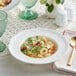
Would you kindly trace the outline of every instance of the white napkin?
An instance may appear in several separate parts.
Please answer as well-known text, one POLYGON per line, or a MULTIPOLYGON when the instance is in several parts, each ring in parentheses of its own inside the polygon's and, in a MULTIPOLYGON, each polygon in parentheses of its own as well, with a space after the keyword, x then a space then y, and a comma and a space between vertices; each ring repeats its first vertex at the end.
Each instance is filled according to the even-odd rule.
MULTIPOLYGON (((76 51, 73 59, 73 62, 71 66, 67 66, 67 62, 71 51, 72 49, 69 45, 69 49, 65 51, 67 51, 67 52, 65 56, 60 59, 60 60, 55 62, 54 65, 54 69, 59 70, 57 71, 61 70, 59 71, 64 71, 74 73, 76 73, 76 51)), ((66 30, 68 31, 64 31, 64 35, 68 41, 69 43, 69 39, 70 40, 72 36, 76 36, 76 31, 72 31, 66 30)))

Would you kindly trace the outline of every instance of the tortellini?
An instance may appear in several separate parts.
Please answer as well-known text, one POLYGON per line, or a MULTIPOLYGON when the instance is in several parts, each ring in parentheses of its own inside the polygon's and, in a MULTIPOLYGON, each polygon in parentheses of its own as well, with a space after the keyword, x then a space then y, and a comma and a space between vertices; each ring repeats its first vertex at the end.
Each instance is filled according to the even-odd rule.
POLYGON ((43 55, 47 54, 48 53, 48 49, 47 48, 43 48, 40 50, 40 54, 43 55))

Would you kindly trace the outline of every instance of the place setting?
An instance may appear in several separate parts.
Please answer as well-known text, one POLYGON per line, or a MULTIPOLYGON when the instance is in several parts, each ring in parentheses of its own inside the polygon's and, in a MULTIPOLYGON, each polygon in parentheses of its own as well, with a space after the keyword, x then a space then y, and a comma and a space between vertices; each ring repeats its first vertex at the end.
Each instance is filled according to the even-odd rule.
MULTIPOLYGON (((0 0, 0 57, 1 57, 0 59, 4 57, 8 59, 6 60, 9 60, 7 56, 9 56, 15 60, 17 62, 21 64, 27 65, 27 68, 30 66, 32 70, 32 67, 39 66, 48 67, 49 64, 50 66, 50 67, 55 74, 56 74, 56 71, 59 76, 59 72, 64 72, 64 76, 66 75, 66 73, 76 74, 76 60, 75 62, 76 55, 76 51, 75 53, 76 47, 76 28, 74 20, 75 18, 75 8, 76 6, 72 4, 75 1, 70 1, 68 4, 68 0, 16 0, 18 1, 12 0, 0 0), (44 10, 41 11, 46 13, 45 14, 43 13, 44 17, 42 18, 46 18, 45 21, 41 20, 40 17, 42 14, 40 15, 39 13, 43 7, 44 10), (37 10, 37 9, 39 5, 41 9, 37 10), (18 8, 19 12, 16 12, 15 7, 17 10, 18 8), (12 14, 12 11, 17 14, 12 14), (55 29, 51 29, 54 27, 56 27, 55 29), (19 7, 21 9, 23 10, 20 10, 19 11, 19 7), (43 66, 43 65, 47 65, 48 66, 43 66), (35 26, 33 25, 31 24, 35 24, 35 26), (22 6, 22 7, 20 6, 21 4, 22 6), (23 6, 24 10, 22 8, 23 6), (48 23, 47 21, 48 18, 48 23), (33 8, 34 6, 34 10, 33 8), (37 12, 38 10, 39 12, 37 12), (54 20, 54 24, 53 22, 54 20), (15 18, 16 17, 18 18, 15 18), (20 21, 22 22, 19 22, 20 21), (43 26, 44 25, 46 26, 43 26), (74 26, 71 26, 72 25, 74 26)), ((9 64, 11 65, 10 67, 12 68, 12 62, 9 64)), ((7 62, 6 64, 8 64, 7 62)), ((35 69, 37 69, 36 67, 35 69)), ((27 70, 29 69, 25 69, 27 70)))
POLYGON ((57 62, 54 64, 54 69, 57 71, 61 71, 69 73, 71 72, 72 73, 76 73, 75 65, 76 63, 74 59, 75 59, 76 55, 75 51, 76 45, 76 31, 72 30, 74 31, 69 30, 65 30, 63 33, 63 34, 69 43, 69 48, 67 53, 65 57, 64 55, 63 58, 62 58, 57 62), (67 58, 66 59, 66 57, 67 57, 67 58), (61 63, 62 63, 62 64, 61 65, 61 63))

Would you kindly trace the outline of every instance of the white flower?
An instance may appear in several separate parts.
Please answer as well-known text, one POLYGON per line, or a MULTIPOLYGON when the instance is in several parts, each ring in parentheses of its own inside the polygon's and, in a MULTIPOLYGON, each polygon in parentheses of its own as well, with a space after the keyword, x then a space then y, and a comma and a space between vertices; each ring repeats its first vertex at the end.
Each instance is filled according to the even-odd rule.
POLYGON ((47 2, 49 5, 53 4, 53 0, 47 0, 47 2))
POLYGON ((40 0, 41 5, 42 4, 46 4, 46 0, 40 0))
POLYGON ((56 0, 53 0, 53 4, 56 5, 57 5, 56 2, 56 0))

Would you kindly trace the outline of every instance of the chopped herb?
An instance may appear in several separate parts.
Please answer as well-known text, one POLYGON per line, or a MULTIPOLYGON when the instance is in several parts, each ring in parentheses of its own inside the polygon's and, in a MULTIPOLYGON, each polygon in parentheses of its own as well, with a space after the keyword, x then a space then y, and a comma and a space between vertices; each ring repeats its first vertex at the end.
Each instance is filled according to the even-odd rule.
POLYGON ((32 38, 28 38, 28 43, 31 43, 32 42, 32 38))
POLYGON ((37 41, 38 40, 38 36, 36 36, 37 41))
POLYGON ((46 46, 45 48, 47 48, 46 46))
POLYGON ((28 48, 27 47, 23 47, 22 49, 21 47, 21 51, 27 50, 28 48))
POLYGON ((22 52, 25 54, 29 54, 29 51, 27 50, 22 52))
POLYGON ((32 51, 32 53, 36 53, 43 47, 41 46, 39 47, 35 47, 32 51))
POLYGON ((25 44, 23 44, 23 47, 27 47, 27 45, 25 44))
POLYGON ((28 50, 30 50, 34 48, 33 44, 28 50))
POLYGON ((24 50, 25 49, 21 49, 22 53, 24 50))

